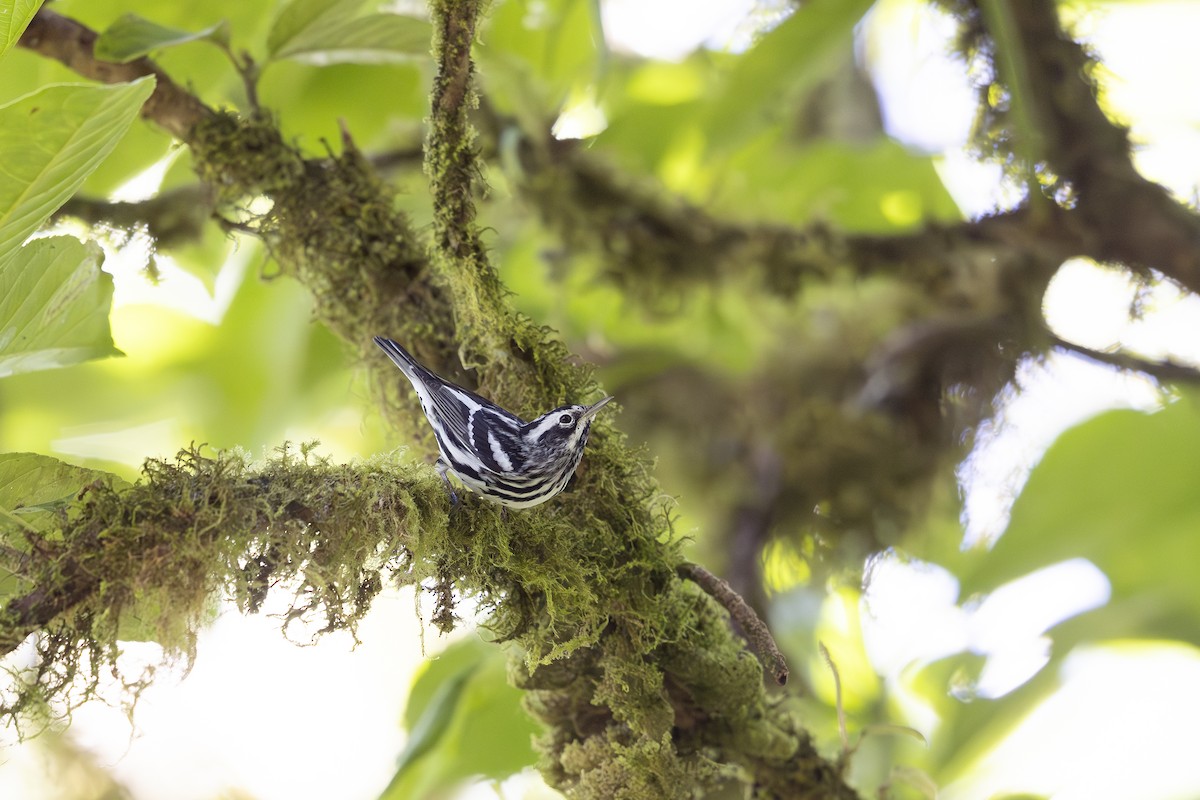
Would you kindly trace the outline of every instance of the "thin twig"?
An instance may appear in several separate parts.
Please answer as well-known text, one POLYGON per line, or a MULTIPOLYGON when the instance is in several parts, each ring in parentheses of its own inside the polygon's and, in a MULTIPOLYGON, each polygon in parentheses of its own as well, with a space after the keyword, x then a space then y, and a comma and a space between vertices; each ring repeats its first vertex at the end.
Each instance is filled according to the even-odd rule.
POLYGON ((839 671, 828 649, 823 642, 818 642, 819 651, 833 677, 835 690, 835 705, 837 714, 839 734, 842 742, 844 759, 851 752, 849 743, 844 708, 842 698, 842 689, 839 671))
POLYGON ((742 628, 750 645, 780 685, 786 684, 790 672, 785 659, 767 626, 748 603, 725 581, 697 564, 686 562, 677 566, 676 571, 679 576, 695 583, 727 609, 731 616, 742 628))
POLYGON ((1123 370, 1141 372, 1158 380, 1167 382, 1200 383, 1200 369, 1171 360, 1159 361, 1145 358, 1120 351, 1111 352, 1092 349, 1051 334, 1051 341, 1054 346, 1097 362, 1123 370))

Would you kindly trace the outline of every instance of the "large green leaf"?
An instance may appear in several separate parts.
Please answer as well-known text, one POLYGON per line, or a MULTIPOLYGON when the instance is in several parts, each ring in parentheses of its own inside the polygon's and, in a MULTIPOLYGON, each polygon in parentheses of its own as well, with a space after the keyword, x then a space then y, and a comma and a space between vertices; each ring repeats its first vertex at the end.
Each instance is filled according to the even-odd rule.
POLYGON ((128 13, 120 17, 101 33, 94 45, 94 53, 97 58, 120 63, 128 62, 158 50, 190 42, 209 40, 220 43, 229 43, 229 24, 223 21, 194 32, 161 25, 134 14, 128 13))
POLYGON ((483 22, 486 27, 475 50, 480 67, 480 77, 490 102, 506 113, 511 113, 532 129, 540 127, 562 107, 572 90, 595 84, 604 56, 604 39, 593 4, 574 0, 511 0, 496 6, 483 22))
POLYGON ((844 61, 843 55, 853 44, 853 28, 873 4, 874 0, 814 0, 805 3, 777 27, 765 35, 748 51, 740 57, 721 91, 717 93, 708 109, 705 131, 715 144, 730 144, 763 124, 765 115, 795 106, 796 101, 844 61))
POLYGON ((7 53, 16 43, 40 7, 43 0, 0 0, 0 57, 7 53))
MULTIPOLYGON (((75 497, 83 487, 98 481, 115 486, 128 485, 118 477, 105 472, 77 467, 47 456, 31 453, 0 453, 0 543, 13 550, 25 550, 24 537, 19 534, 21 529, 41 530, 54 522, 55 512, 75 497)), ((16 568, 6 551, 0 554, 0 607, 10 595, 26 590, 22 578, 11 570, 16 568)))
POLYGON ((121 486, 127 485, 125 481, 110 473, 71 465, 48 456, 31 453, 0 453, 0 510, 16 515, 35 514, 58 508, 75 497, 82 488, 99 480, 121 486))
POLYGON ((269 30, 267 40, 268 54, 274 58, 281 57, 280 53, 293 46, 295 42, 310 36, 318 35, 320 31, 357 15, 359 9, 363 4, 363 0, 294 0, 282 9, 269 30))
POLYGON ((969 686, 976 682, 985 658, 964 652, 912 672, 909 689, 933 706, 941 722, 930 764, 943 781, 964 776, 1060 685, 1062 661, 1080 644, 1135 638, 1173 638, 1200 644, 1200 592, 1196 592, 1195 565, 1200 562, 1200 495, 1194 488, 1200 469, 1200 406, 1188 396, 1153 414, 1123 410, 1104 413, 1063 433, 1035 468, 1014 506, 1009 527, 991 551, 966 553, 957 563, 964 597, 984 593, 1038 569, 1073 558, 1086 558, 1106 573, 1113 590, 1108 603, 1059 623, 1048 632, 1053 642, 1049 662, 1021 687, 994 700, 977 698, 965 703, 947 691, 955 684, 969 686))
POLYGON ((0 264, 10 258, 27 238, 67 199, 73 195, 83 181, 109 153, 128 129, 154 88, 154 78, 147 77, 129 84, 101 86, 55 85, 18 99, 0 108, 0 150, 4 155, 4 169, 0 171, 0 264))
POLYGON ((431 26, 426 20, 394 14, 373 14, 362 17, 343 20, 330 25, 311 29, 303 35, 293 38, 288 45, 275 53, 277 59, 287 58, 317 65, 344 63, 378 64, 403 62, 428 57, 431 39, 431 26))
POLYGON ((357 146, 365 150, 398 148, 397 132, 409 131, 405 137, 415 145, 421 141, 418 124, 428 112, 428 87, 422 67, 418 63, 381 65, 361 64, 336 64, 318 67, 291 59, 276 62, 265 72, 259 86, 259 95, 264 106, 287 109, 278 120, 286 138, 305 142, 340 141, 343 130, 350 130, 357 146), (379 103, 377 98, 387 95, 388 103, 379 103))
POLYGON ((907 691, 927 704, 937 715, 938 729, 930 741, 929 768, 941 781, 948 781, 967 773, 980 757, 989 752, 1062 684, 1059 674, 1060 655, 1023 685, 997 699, 972 698, 960 700, 951 689, 959 685, 969 686, 977 682, 986 660, 978 654, 960 653, 924 665, 907 673, 903 680, 907 691))
POLYGON ((404 718, 410 737, 392 782, 381 796, 381 800, 401 800, 405 798, 433 796, 473 776, 501 779, 535 762, 531 739, 538 727, 521 708, 522 692, 507 684, 505 656, 499 647, 471 638, 451 646, 414 681, 404 718))
POLYGON ((1200 495, 1195 484, 1200 471, 1200 410, 1193 398, 1185 398, 1153 414, 1124 410, 1105 413, 1062 434, 1035 469, 1014 505, 1010 525, 991 551, 980 558, 975 569, 961 577, 964 594, 990 591, 1005 582, 1047 565, 1077 557, 1087 558, 1105 573, 1113 586, 1110 604, 1067 627, 1074 640, 1138 635, 1171 636, 1200 644, 1200 593, 1196 587, 1196 566, 1200 561, 1200 495))
POLYGON ((120 353, 113 347, 108 318, 113 289, 112 278, 99 268, 104 255, 96 243, 83 244, 70 236, 34 240, 0 265, 0 378, 17 373, 58 367, 120 353))
POLYGON ((357 16, 363 0, 295 0, 280 13, 268 36, 268 51, 272 59, 292 59, 320 65, 336 63, 392 63, 426 57, 430 49, 431 27, 427 21, 414 17, 395 14, 372 14, 357 16))

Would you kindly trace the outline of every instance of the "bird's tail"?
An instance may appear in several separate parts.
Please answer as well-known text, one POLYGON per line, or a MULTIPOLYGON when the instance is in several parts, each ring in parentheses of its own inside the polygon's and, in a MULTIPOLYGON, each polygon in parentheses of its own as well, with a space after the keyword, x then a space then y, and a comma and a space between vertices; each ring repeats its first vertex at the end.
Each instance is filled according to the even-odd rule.
POLYGON ((408 351, 396 342, 386 337, 376 336, 373 340, 411 381, 426 372, 423 366, 418 363, 408 351))

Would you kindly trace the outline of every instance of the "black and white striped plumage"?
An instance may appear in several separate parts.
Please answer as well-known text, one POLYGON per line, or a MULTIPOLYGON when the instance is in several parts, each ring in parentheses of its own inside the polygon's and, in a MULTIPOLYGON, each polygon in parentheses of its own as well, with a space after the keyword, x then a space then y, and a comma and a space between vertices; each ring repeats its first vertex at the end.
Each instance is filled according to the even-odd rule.
POLYGON ((525 508, 543 503, 563 490, 580 462, 594 415, 613 398, 607 396, 592 406, 574 405, 562 406, 527 422, 474 393, 440 378, 415 360, 401 345, 382 336, 373 339, 413 384, 436 437, 441 455, 436 465, 456 503, 456 498, 445 473, 454 474, 465 486, 488 499, 508 507, 525 508))

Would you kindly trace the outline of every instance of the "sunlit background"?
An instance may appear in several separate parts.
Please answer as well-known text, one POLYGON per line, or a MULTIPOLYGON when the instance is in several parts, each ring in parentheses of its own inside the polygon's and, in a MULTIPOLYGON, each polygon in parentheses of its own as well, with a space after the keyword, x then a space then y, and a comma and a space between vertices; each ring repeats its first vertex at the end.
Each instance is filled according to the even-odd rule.
MULTIPOLYGON (((449 641, 422 628, 412 590, 384 591, 357 634, 321 637, 294 626, 287 641, 269 612, 248 618, 225 606, 202 636, 192 671, 162 672, 128 719, 118 705, 90 704, 75 714, 68 741, 6 746, 0 753, 0 798, 85 797, 90 775, 63 751, 82 748, 138 797, 171 800, 373 798, 387 785, 406 740, 400 720, 413 678, 449 641)), ((135 477, 145 456, 168 457, 192 439, 221 447, 320 439, 322 452, 342 460, 394 447, 355 369, 333 337, 310 323, 307 294, 290 280, 258 281, 267 259, 252 240, 205 242, 220 270, 198 276, 157 257, 158 283, 145 279, 146 243, 132 240, 106 264, 117 280, 112 333, 125 357, 76 366, 92 390, 87 398, 47 396, 52 377, 39 373, 7 380, 0 426, 3 450, 51 453, 135 477), (214 426, 210 415, 240 407, 257 410, 214 426), (121 387, 140 384, 146 391, 132 398, 121 387)), ((990 748, 964 759, 938 796, 964 800, 1020 792, 1070 799, 1200 797, 1200 773, 1194 760, 1200 693, 1179 688, 1200 686, 1200 653, 1183 644, 1143 642, 1082 647, 1063 663, 1057 688, 990 748)), ((987 659, 974 692, 979 698, 999 698, 1023 686, 1048 660, 1046 630, 1065 618, 1105 603, 1111 590, 1105 574, 1084 559, 1070 560, 1013 582, 976 605, 963 606, 955 576, 938 567, 886 556, 871 565, 865 595, 847 587, 825 598, 818 632, 838 663, 847 709, 870 706, 886 687, 894 723, 934 736, 940 719, 909 683, 916 667, 967 649, 987 659)), ((1188 2, 1080 3, 1074 6, 1078 31, 1105 62, 1108 107, 1131 123, 1139 169, 1183 198, 1196 198, 1200 184, 1200 72, 1194 64, 1200 5, 1188 2)), ((920 2, 881 0, 858 30, 859 52, 881 96, 887 132, 916 151, 939 154, 938 172, 965 214, 978 215, 1019 197, 994 166, 980 165, 966 151, 974 99, 963 65, 949 55, 953 24, 920 2)), ((1011 503, 1041 455, 1061 431, 1107 408, 1157 408, 1162 395, 1152 384, 1074 357, 1056 355, 1021 370, 1018 387, 960 471, 968 542, 1001 537, 1011 503)), ((1200 311, 1195 300, 1162 285, 1146 293, 1117 272, 1083 261, 1066 264, 1045 295, 1046 316, 1060 336, 1099 350, 1120 344, 1147 356, 1200 364, 1200 311)), ((699 47, 739 51, 780 18, 782 4, 736 0, 607 0, 602 5, 604 33, 613 49, 672 61, 699 47)), ((531 770, 501 783, 477 782, 458 793, 462 798, 540 798, 557 796, 531 770)), ((786 630, 791 616, 810 614, 816 592, 788 584, 787 564, 768 564, 766 573, 781 574, 772 625, 786 630)), ((559 119, 558 136, 584 137, 605 127, 596 98, 581 96, 559 119)), ((155 192, 176 152, 120 193, 132 200, 155 192)), ((838 751, 837 733, 826 715, 816 725, 827 753, 838 751)), ((832 679, 814 668, 816 699, 832 704, 832 679)), ((154 645, 131 644, 127 659, 154 661, 154 645)), ((922 744, 901 737, 895 761, 922 744)))

